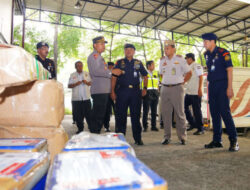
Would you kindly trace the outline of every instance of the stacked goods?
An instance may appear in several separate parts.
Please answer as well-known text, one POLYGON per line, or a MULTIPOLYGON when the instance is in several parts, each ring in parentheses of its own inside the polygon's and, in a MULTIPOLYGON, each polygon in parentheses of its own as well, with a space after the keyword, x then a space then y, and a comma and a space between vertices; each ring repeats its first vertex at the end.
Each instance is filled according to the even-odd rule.
POLYGON ((47 151, 47 143, 46 139, 38 138, 4 138, 0 139, 0 152, 38 152, 47 151))
POLYGON ((46 69, 44 69, 41 63, 36 60, 33 56, 20 47, 3 44, 0 44, 0 93, 7 87, 11 86, 15 86, 19 85, 26 84, 29 82, 36 80, 48 79, 49 73, 46 69))
POLYGON ((24 85, 12 87, 7 87, 0 95, 0 125, 14 126, 35 127, 58 127, 60 124, 64 116, 64 100, 63 85, 60 83, 53 80, 46 80, 42 81, 35 81, 24 85))
POLYGON ((94 134, 87 132, 83 132, 79 134, 74 136, 69 140, 64 149, 64 151, 87 151, 92 150, 90 151, 97 150, 125 150, 129 152, 135 156, 135 153, 133 149, 126 141, 123 135, 121 134, 112 133, 108 133, 100 135, 94 134))
POLYGON ((47 171, 49 166, 49 162, 48 153, 46 152, 33 152, 31 153, 1 153, 0 156, 0 178, 1 190, 17 189, 18 190, 25 189, 29 189, 33 188, 38 181, 43 178, 47 171))
POLYGON ((57 128, 48 128, 28 127, 16 127, 0 126, 0 138, 42 138, 47 139, 48 145, 48 151, 50 152, 51 160, 53 160, 54 156, 59 153, 61 152, 65 145, 65 144, 68 140, 68 136, 62 126, 61 126, 57 128))
POLYGON ((55 80, 42 80, 48 78, 48 74, 47 70, 44 70, 42 65, 30 54, 20 47, 11 46, 2 44, 0 47, 0 138, 43 138, 47 139, 48 145, 48 150, 51 154, 53 160, 54 155, 60 153, 68 139, 67 134, 61 126, 61 122, 64 116, 64 100, 63 85, 55 80))
POLYGON ((46 190, 51 190, 96 189, 136 189, 159 190, 167 190, 167 182, 159 176, 137 159, 129 153, 125 151, 113 150, 104 150, 102 151, 91 151, 73 152, 66 154, 60 154, 56 156, 53 163, 50 168, 46 183, 46 190))

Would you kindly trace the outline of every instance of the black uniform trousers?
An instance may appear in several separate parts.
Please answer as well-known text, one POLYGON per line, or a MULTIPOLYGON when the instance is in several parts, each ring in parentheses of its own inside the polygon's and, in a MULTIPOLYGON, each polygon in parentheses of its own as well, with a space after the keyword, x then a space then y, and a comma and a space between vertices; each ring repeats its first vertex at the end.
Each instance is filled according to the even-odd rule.
POLYGON ((226 130, 229 136, 229 140, 236 140, 237 138, 237 133, 230 109, 230 103, 229 98, 228 98, 226 93, 228 84, 227 80, 223 80, 219 81, 209 82, 208 90, 209 94, 209 104, 210 112, 212 117, 213 129, 213 140, 217 142, 221 142, 222 128, 221 118, 222 118, 225 124, 226 128, 226 130))
POLYGON ((117 97, 116 102, 116 114, 117 118, 116 119, 117 124, 116 125, 116 132, 126 134, 127 114, 128 108, 129 106, 132 126, 133 137, 135 141, 135 142, 139 142, 141 139, 141 131, 142 131, 140 122, 141 102, 141 91, 138 86, 138 88, 132 88, 120 87, 116 92, 117 97))
POLYGON ((110 118, 112 114, 112 109, 113 107, 114 114, 115 116, 115 106, 113 101, 110 96, 109 96, 107 104, 107 107, 104 119, 104 127, 107 129, 109 129, 110 125, 109 126, 110 120, 110 118))
POLYGON ((72 104, 73 114, 75 118, 76 123, 78 128, 78 132, 79 132, 83 131, 84 127, 84 117, 86 120, 89 128, 91 124, 91 114, 90 116, 91 110, 91 104, 90 100, 85 100, 83 101, 72 101, 72 104))
POLYGON ((142 120, 143 124, 143 128, 146 129, 148 128, 148 124, 147 119, 148 121, 148 114, 150 108, 151 110, 151 128, 156 128, 156 123, 157 109, 158 101, 158 97, 152 97, 148 95, 150 95, 150 91, 154 91, 152 90, 148 90, 147 94, 144 98, 143 96, 143 118, 142 120))
POLYGON ((93 100, 92 117, 90 118, 92 118, 90 130, 91 133, 95 133, 100 134, 102 126, 103 126, 105 114, 106 112, 108 99, 110 95, 109 93, 104 93, 106 94, 92 94, 91 96, 93 100))
POLYGON ((201 107, 201 97, 200 97, 197 95, 192 95, 186 94, 184 100, 184 106, 186 118, 189 123, 191 126, 191 128, 197 128, 199 132, 204 130, 203 123, 201 107), (189 107, 192 106, 193 114, 193 116, 191 113, 189 107))

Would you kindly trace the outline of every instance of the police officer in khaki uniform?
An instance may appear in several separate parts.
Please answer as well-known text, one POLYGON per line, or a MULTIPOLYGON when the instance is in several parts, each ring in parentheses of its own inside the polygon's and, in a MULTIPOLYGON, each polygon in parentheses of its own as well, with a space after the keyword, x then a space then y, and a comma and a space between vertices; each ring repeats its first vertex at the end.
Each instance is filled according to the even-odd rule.
POLYGON ((190 68, 187 64, 185 60, 181 57, 175 55, 176 50, 175 47, 175 42, 171 40, 167 40, 164 44, 165 57, 163 57, 160 61, 159 71, 163 78, 162 81, 161 95, 162 113, 164 128, 164 139, 162 142, 163 145, 169 144, 171 139, 172 117, 172 113, 174 108, 176 115, 176 128, 178 137, 182 145, 186 145, 186 132, 184 106, 184 89, 183 84, 188 81, 192 74, 190 68))
POLYGON ((192 71, 192 76, 188 82, 187 81, 186 89, 186 93, 184 101, 184 106, 185 110, 186 118, 190 125, 190 127, 188 131, 194 129, 192 128, 197 128, 197 131, 192 134, 196 135, 200 135, 204 134, 204 130, 202 118, 201 104, 202 96, 203 90, 202 92, 203 82, 203 67, 195 62, 195 57, 193 53, 188 53, 185 58, 192 71), (190 106, 192 106, 193 116, 190 111, 190 110, 190 106))
POLYGON ((111 80, 112 74, 115 74, 116 76, 120 76, 122 72, 120 69, 115 69, 109 70, 107 65, 104 59, 101 55, 105 50, 105 43, 107 43, 102 35, 93 39, 93 44, 94 50, 89 56, 87 61, 90 75, 92 80, 92 84, 90 90, 93 101, 92 118, 90 130, 92 133, 96 133, 99 134, 103 125, 104 121, 104 116, 105 116, 108 99, 110 95, 111 91, 111 80))

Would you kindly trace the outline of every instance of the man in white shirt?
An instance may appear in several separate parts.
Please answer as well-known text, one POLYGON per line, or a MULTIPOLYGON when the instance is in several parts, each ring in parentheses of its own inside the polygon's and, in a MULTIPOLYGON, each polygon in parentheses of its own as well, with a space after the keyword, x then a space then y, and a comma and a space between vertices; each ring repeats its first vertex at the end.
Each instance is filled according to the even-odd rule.
POLYGON ((69 79, 68 88, 72 88, 72 105, 73 111, 75 115, 76 122, 78 129, 77 133, 80 133, 84 128, 84 123, 83 121, 85 116, 88 126, 89 128, 90 126, 90 117, 91 109, 90 94, 90 90, 91 80, 89 75, 88 72, 83 71, 83 64, 80 60, 75 63, 76 72, 75 72, 71 74, 69 79))
POLYGON ((195 57, 193 53, 188 53, 185 58, 192 71, 192 76, 188 82, 187 81, 186 89, 186 93, 184 101, 184 106, 185 110, 186 118, 190 125, 190 127, 188 131, 194 129, 192 128, 197 128, 197 131, 192 134, 196 135, 200 135, 204 134, 204 130, 202 118, 201 105, 202 94, 203 78, 203 70, 202 66, 196 63, 195 62, 195 57), (191 106, 192 106, 193 113, 193 117, 192 115, 189 108, 191 106))
POLYGON ((162 142, 163 145, 169 144, 171 140, 172 116, 173 108, 176 114, 176 128, 178 137, 182 145, 186 145, 186 131, 184 107, 184 89, 183 84, 188 81, 192 74, 190 68, 187 64, 185 60, 181 57, 175 55, 176 50, 175 47, 175 42, 171 40, 167 40, 164 44, 165 57, 163 57, 160 61, 159 71, 162 76, 161 99, 162 115, 164 127, 164 139, 162 142))

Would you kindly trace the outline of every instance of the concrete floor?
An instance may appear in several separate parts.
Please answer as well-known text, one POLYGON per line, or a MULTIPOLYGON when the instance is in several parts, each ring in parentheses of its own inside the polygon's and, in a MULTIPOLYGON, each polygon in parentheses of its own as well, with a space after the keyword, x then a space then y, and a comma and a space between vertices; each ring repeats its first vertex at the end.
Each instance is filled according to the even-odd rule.
MULTIPOLYGON (((188 132, 188 136, 187 145, 183 146, 178 141, 175 129, 172 132, 172 143, 169 145, 161 145, 161 141, 163 137, 163 131, 162 129, 158 132, 147 131, 142 134, 143 139, 145 146, 136 146, 133 141, 130 124, 130 118, 128 118, 128 123, 126 140, 134 147, 137 157, 167 181, 169 190, 250 190, 250 138, 244 137, 239 137, 240 152, 232 153, 228 152, 229 143, 226 134, 223 134, 223 142, 224 148, 219 149, 207 150, 203 148, 205 144, 211 141, 212 137, 212 131, 207 131, 205 135, 197 136, 192 135, 193 131, 188 132)), ((75 133, 77 129, 76 126, 72 125, 72 120, 71 116, 66 116, 62 124, 70 136, 75 133)), ((114 131, 114 121, 112 117, 111 124, 111 130, 114 131)))

